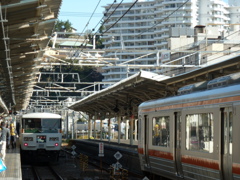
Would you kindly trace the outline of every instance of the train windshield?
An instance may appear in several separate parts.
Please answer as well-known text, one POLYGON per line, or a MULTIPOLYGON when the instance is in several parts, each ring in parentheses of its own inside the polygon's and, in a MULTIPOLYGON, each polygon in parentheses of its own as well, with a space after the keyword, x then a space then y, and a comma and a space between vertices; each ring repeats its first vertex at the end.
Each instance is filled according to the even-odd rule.
POLYGON ((22 122, 22 128, 23 128, 25 133, 57 133, 60 128, 61 123, 61 119, 40 119, 42 118, 37 119, 33 119, 29 118, 30 119, 23 119, 22 122))

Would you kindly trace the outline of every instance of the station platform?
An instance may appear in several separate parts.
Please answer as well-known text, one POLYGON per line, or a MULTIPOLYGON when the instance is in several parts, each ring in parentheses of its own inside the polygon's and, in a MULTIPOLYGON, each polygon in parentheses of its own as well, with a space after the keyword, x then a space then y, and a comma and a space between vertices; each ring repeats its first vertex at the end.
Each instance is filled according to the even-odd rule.
POLYGON ((7 149, 6 153, 5 162, 4 162, 7 167, 7 170, 0 172, 0 180, 22 180, 21 160, 20 151, 20 147, 18 141, 17 142, 17 147, 13 149, 7 149))

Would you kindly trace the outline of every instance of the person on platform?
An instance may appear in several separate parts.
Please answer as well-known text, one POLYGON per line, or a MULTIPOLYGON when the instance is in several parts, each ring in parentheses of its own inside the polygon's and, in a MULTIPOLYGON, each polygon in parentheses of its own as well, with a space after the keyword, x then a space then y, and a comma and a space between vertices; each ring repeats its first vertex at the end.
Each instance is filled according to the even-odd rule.
POLYGON ((12 149, 16 148, 16 132, 17 134, 15 127, 13 123, 11 123, 10 126, 10 142, 12 149))
POLYGON ((7 127, 6 129, 6 125, 4 121, 3 122, 2 120, 0 129, 1 139, 0 150, 2 157, 3 162, 5 160, 6 152, 6 147, 9 143, 9 139, 11 138, 8 139, 8 143, 7 141, 7 137, 10 137, 10 131, 7 127))

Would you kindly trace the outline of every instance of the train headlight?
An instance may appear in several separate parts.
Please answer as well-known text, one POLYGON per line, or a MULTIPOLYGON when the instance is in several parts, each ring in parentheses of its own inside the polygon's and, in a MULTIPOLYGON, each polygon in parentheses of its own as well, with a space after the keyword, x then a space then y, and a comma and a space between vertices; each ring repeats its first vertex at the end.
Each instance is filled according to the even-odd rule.
POLYGON ((28 143, 24 143, 24 146, 28 146, 28 143))
POLYGON ((24 137, 24 141, 33 141, 33 137, 24 137))
POLYGON ((51 137, 50 136, 49 141, 59 141, 59 137, 51 137))
POLYGON ((59 146, 59 144, 57 143, 55 143, 55 146, 59 146))

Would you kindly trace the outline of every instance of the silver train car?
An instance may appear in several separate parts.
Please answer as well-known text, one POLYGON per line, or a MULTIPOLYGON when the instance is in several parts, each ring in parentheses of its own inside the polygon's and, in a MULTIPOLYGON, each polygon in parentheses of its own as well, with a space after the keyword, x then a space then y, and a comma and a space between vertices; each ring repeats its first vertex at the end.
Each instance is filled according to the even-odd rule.
POLYGON ((151 179, 157 179, 158 176, 172 179, 203 180, 218 180, 222 179, 227 180, 240 180, 240 82, 240 73, 222 77, 206 82, 189 85, 179 89, 178 95, 161 99, 148 101, 143 103, 139 106, 139 132, 138 151, 140 160, 141 168, 147 174, 152 174, 151 179))
POLYGON ((32 155, 33 158, 40 157, 42 157, 38 159, 45 160, 54 160, 54 161, 58 160, 60 149, 61 151, 62 135, 62 131, 61 127, 62 119, 60 115, 51 113, 28 113, 30 114, 26 114, 22 115, 20 122, 20 133, 19 138, 20 142, 21 154, 22 156, 26 156, 32 155))

